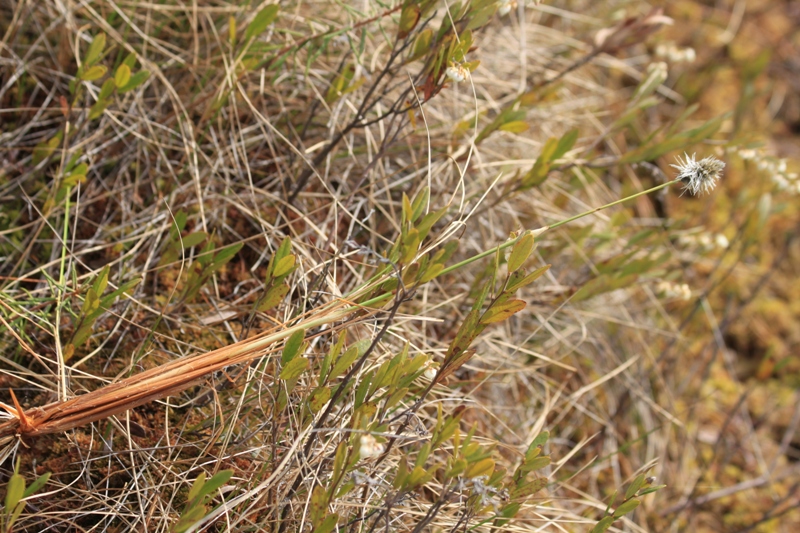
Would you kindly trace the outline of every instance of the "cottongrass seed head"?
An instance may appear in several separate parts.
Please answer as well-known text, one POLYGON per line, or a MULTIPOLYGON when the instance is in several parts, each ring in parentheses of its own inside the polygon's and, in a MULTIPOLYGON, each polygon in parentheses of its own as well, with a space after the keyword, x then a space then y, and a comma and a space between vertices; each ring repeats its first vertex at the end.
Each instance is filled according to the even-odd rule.
POLYGON ((697 161, 694 154, 690 157, 687 153, 683 161, 679 155, 677 159, 678 165, 670 165, 679 171, 677 178, 684 183, 684 191, 688 190, 694 195, 711 192, 716 186, 717 182, 721 177, 721 174, 726 164, 712 156, 697 161))

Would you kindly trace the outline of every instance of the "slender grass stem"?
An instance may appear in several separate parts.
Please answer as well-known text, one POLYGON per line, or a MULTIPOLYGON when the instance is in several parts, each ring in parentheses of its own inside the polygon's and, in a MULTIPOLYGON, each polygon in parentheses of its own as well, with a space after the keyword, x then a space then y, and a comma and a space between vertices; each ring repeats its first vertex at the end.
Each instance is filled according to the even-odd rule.
MULTIPOLYGON (((531 231, 536 237, 548 230, 557 228, 581 218, 614 206, 628 201, 657 191, 665 188, 673 184, 681 181, 680 177, 651 188, 632 195, 601 206, 597 207, 574 216, 540 228, 531 231)), ((439 273, 438 277, 454 271, 481 259, 494 254, 509 247, 514 245, 525 233, 523 232, 517 237, 490 249, 479 253, 458 263, 445 268, 439 273)))

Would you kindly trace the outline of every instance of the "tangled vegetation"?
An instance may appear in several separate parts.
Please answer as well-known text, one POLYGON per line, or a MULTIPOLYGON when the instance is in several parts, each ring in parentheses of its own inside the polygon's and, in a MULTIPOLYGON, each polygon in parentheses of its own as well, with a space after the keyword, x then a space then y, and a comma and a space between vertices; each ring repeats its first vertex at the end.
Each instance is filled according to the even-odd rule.
POLYGON ((776 1, 744 23, 743 1, 726 10, 683 1, 658 10, 642 2, 552 2, 399 0, 391 3, 80 0, 13 1, 0 3, 0 338, 3 531, 521 531, 793 531, 800 522, 798 360, 797 232, 800 179, 767 139, 761 109, 785 92, 767 83, 779 62, 750 31, 792 10, 776 1))

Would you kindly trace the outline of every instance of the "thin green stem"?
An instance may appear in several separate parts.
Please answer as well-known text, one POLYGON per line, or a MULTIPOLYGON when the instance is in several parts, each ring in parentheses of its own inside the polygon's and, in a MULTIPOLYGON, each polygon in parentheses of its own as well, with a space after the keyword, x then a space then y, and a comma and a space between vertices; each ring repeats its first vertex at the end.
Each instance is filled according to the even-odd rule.
MULTIPOLYGON (((566 219, 532 231, 536 236, 548 230, 553 229, 594 213, 653 192, 660 190, 680 181, 680 177, 632 195, 584 212, 566 219)), ((525 233, 524 232, 517 237, 490 249, 477 254, 460 262, 443 269, 437 277, 459 269, 467 265, 505 249, 515 244, 525 233)))
POLYGON ((554 223, 544 229, 553 229, 583 217, 622 203, 657 191, 680 181, 681 181, 680 177, 664 183, 654 187, 615 201, 587 211, 564 220, 554 223))

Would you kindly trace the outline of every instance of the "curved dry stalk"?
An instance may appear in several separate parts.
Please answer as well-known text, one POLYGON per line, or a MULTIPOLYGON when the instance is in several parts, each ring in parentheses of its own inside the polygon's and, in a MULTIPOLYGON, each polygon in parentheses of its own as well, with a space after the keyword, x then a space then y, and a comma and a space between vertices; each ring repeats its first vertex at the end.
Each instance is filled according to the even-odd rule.
MULTIPOLYGON (((209 352, 193 355, 172 361, 68 400, 55 402, 23 411, 12 392, 15 408, 2 405, 14 417, 0 424, 0 441, 8 437, 31 437, 62 432, 116 415, 147 403, 173 395, 192 386, 210 374, 230 365, 246 363, 264 355, 266 349, 296 332, 335 323, 358 311, 367 311, 367 315, 360 316, 357 321, 381 311, 373 306, 392 295, 388 294, 370 300, 362 304, 336 303, 316 312, 310 317, 293 326, 265 332, 259 335, 209 352)), ((335 326, 334 331, 352 325, 352 319, 335 326)))

